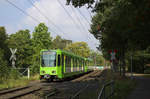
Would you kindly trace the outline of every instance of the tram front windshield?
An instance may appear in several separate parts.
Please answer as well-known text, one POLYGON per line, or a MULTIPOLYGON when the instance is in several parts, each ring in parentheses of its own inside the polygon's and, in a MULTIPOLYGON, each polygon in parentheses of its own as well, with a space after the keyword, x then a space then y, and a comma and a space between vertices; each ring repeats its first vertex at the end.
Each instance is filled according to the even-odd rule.
POLYGON ((41 63, 43 64, 41 64, 43 68, 44 67, 55 67, 56 65, 56 52, 52 51, 46 51, 42 52, 41 62, 42 61, 41 63))

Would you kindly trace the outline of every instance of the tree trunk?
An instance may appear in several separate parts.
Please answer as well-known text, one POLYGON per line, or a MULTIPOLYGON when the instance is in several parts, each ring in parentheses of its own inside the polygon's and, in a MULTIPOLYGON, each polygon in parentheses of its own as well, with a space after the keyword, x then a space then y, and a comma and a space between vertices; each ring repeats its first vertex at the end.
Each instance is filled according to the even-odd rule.
POLYGON ((125 73, 126 73, 125 69, 126 65, 125 60, 125 54, 123 50, 122 57, 122 62, 123 74, 122 76, 125 77, 125 73))
POLYGON ((123 77, 125 77, 125 73, 126 73, 125 69, 126 65, 125 67, 126 63, 125 65, 125 59, 123 57, 123 77))

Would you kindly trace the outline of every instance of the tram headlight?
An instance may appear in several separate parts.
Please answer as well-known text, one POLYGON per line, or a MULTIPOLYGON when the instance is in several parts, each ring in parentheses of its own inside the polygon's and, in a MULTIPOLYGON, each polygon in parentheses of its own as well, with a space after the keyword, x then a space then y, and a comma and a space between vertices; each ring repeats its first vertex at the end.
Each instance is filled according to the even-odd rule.
POLYGON ((53 74, 57 72, 56 71, 52 71, 53 74))
POLYGON ((45 72, 46 71, 42 71, 43 75, 45 72))

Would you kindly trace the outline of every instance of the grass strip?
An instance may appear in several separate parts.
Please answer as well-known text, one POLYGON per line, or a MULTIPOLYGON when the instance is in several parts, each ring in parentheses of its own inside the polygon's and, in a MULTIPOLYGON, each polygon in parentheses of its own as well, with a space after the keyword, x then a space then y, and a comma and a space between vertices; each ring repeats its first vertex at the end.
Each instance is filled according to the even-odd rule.
POLYGON ((34 75, 36 76, 32 76, 28 79, 27 77, 21 77, 17 79, 8 79, 1 81, 0 86, 0 90, 6 89, 7 87, 7 89, 11 88, 20 87, 28 85, 31 81, 38 80, 39 79, 38 75, 34 75))

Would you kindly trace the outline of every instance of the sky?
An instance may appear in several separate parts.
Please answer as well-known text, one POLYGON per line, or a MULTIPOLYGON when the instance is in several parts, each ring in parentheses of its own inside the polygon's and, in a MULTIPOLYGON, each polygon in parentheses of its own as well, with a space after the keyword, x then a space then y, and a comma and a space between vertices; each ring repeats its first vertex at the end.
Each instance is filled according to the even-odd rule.
POLYGON ((78 9, 83 13, 81 15, 77 9, 70 5, 71 6, 67 6, 66 4, 66 0, 8 0, 24 11, 28 14, 29 15, 27 15, 23 13, 19 10, 7 2, 7 0, 0 0, 0 26, 5 26, 7 33, 10 34, 17 32, 19 30, 24 29, 28 29, 32 32, 31 33, 34 31, 34 27, 38 25, 40 22, 44 22, 48 27, 52 37, 54 38, 55 37, 59 34, 62 38, 72 40, 73 42, 82 41, 87 42, 90 48, 94 50, 96 50, 96 46, 98 46, 99 42, 95 39, 93 35, 89 33, 90 26, 89 21, 91 24, 91 18, 90 13, 91 13, 93 17, 93 13, 90 12, 90 9, 88 10, 84 7, 78 9), (59 2, 61 2, 67 11, 67 12, 66 12, 60 4, 59 2), (86 21, 85 19, 82 15, 87 19, 86 21), (68 12, 69 12, 69 16, 67 13, 68 12), (40 9, 40 13, 39 11, 40 9))

